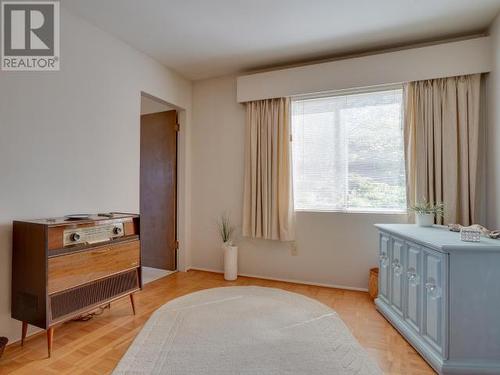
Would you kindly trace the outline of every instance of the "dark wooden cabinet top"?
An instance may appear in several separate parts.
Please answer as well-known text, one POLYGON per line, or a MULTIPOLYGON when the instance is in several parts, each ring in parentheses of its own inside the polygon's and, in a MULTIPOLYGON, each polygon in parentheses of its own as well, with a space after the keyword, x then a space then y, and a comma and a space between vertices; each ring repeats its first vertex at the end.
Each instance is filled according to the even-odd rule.
POLYGON ((137 218, 140 216, 132 213, 110 213, 114 216, 100 216, 96 214, 91 216, 87 219, 75 220, 64 217, 50 218, 39 219, 29 220, 23 220, 20 222, 50 226, 73 225, 89 224, 93 224, 100 221, 107 221, 120 219, 137 218))

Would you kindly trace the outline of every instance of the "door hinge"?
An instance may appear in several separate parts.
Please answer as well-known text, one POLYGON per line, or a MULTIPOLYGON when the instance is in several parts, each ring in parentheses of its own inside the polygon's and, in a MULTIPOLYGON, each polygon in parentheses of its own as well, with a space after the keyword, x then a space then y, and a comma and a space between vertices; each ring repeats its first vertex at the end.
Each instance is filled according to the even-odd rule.
POLYGON ((179 248, 179 241, 175 241, 175 249, 178 250, 179 248))
POLYGON ((178 122, 175 126, 176 133, 177 132, 181 131, 180 130, 180 126, 178 122))

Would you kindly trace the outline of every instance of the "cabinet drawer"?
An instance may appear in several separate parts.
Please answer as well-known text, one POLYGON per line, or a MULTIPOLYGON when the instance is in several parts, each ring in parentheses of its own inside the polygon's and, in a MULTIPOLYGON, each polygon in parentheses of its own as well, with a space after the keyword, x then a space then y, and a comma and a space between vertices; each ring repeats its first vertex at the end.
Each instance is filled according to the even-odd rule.
POLYGON ((138 266, 140 265, 140 241, 131 241, 118 244, 97 247, 89 250, 76 253, 49 258, 48 263, 48 293, 50 294, 70 288, 138 266))

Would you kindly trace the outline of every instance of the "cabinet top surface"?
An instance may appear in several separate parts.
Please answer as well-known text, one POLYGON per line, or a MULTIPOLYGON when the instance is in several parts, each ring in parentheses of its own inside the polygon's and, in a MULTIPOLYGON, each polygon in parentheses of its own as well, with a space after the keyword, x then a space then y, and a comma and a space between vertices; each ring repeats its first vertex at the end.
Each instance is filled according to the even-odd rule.
POLYGON ((48 218, 44 219, 26 220, 19 220, 19 222, 34 224, 39 224, 49 226, 74 225, 87 224, 91 224, 96 222, 113 220, 126 219, 134 218, 140 216, 136 214, 124 213, 113 213, 108 216, 90 215, 89 219, 75 220, 67 219, 66 217, 48 218))
POLYGON ((496 251, 500 252, 500 240, 492 239, 482 236, 480 242, 466 242, 460 240, 460 233, 450 231, 447 227, 435 225, 431 227, 421 227, 414 224, 375 224, 376 227, 382 231, 401 236, 408 240, 425 245, 444 252, 461 251, 496 251))

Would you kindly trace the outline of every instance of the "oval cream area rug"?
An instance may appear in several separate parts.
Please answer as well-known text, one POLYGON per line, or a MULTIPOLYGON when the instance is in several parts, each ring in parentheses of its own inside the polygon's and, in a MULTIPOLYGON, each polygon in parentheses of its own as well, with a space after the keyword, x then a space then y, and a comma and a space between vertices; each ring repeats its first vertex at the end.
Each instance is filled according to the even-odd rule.
POLYGON ((193 293, 173 300, 159 308, 150 318, 136 338, 114 371, 114 375, 131 374, 142 374, 195 375, 202 374, 225 375, 241 374, 248 375, 308 374, 329 375, 369 375, 382 374, 381 370, 362 348, 335 311, 317 301, 298 294, 272 288, 248 286, 215 288, 193 293))

